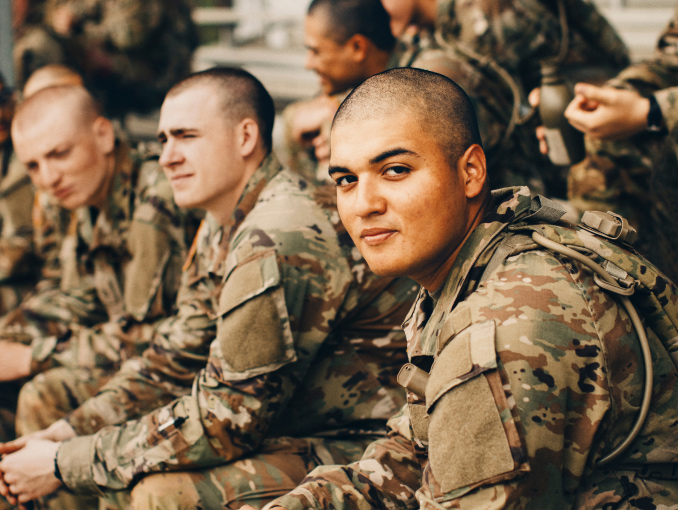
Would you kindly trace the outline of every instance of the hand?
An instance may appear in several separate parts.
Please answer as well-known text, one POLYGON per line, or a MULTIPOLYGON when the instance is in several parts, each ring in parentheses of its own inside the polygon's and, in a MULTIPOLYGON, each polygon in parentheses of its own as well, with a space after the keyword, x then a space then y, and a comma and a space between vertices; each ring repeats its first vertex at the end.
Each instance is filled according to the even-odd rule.
POLYGON ((575 86, 575 97, 567 107, 565 115, 569 122, 577 129, 595 138, 611 140, 628 138, 645 130, 647 126, 647 117, 650 105, 648 99, 644 98, 634 91, 627 90, 610 87, 600 87, 584 83, 580 83, 575 86))
POLYGON ((75 14, 69 5, 63 4, 56 8, 55 8, 50 17, 50 23, 55 32, 65 37, 69 36, 71 33, 75 24, 76 20, 75 14))
POLYGON ((32 358, 32 352, 29 346, 13 341, 0 340, 0 382, 5 382, 20 379, 29 376, 32 358))
POLYGON ((293 139, 302 144, 309 145, 323 130, 323 126, 331 122, 339 106, 336 100, 328 96, 321 96, 297 105, 292 122, 292 135, 293 139))
POLYGON ((0 443, 0 455, 4 455, 13 453, 24 448, 29 441, 35 439, 40 439, 58 442, 77 436, 75 431, 67 421, 63 420, 59 420, 43 430, 27 434, 15 440, 4 443, 0 443))
MULTIPOLYGON (((545 155, 548 154, 548 146, 546 140, 545 130, 543 126, 539 125, 536 129, 536 136, 538 140, 539 144, 539 149, 541 153, 545 155)), ((540 89, 535 87, 528 96, 528 101, 531 106, 535 108, 539 106, 540 102, 540 89)))
POLYGON ((34 439, 29 441, 20 451, 6 456, 0 462, 0 471, 2 475, 2 483, 0 483, 0 493, 8 499, 12 504, 23 503, 45 496, 55 491, 63 485, 54 475, 54 463, 60 443, 44 440, 34 439))

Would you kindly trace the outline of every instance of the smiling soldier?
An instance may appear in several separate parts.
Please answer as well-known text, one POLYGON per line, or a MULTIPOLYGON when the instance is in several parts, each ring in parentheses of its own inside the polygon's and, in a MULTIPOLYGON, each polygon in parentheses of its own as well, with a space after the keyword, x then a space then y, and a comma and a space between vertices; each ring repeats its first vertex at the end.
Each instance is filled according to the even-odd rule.
MULTIPOLYGON (((528 232, 563 232, 563 240, 589 239, 592 247, 602 239, 570 225, 553 224, 564 212, 543 196, 533 200, 527 187, 491 191, 473 109, 464 91, 442 75, 414 69, 395 69, 368 79, 347 98, 338 111, 332 126, 330 173, 337 186, 338 207, 342 221, 372 270, 379 275, 411 277, 423 287, 405 323, 410 364, 403 366, 402 382, 408 389, 408 407, 390 420, 390 435, 372 444, 358 463, 314 470, 296 490, 265 507, 352 509, 376 508, 475 509, 481 508, 578 509, 603 508, 675 508, 678 493, 675 421, 678 417, 678 370, 668 351, 651 328, 646 328, 652 347, 653 376, 646 384, 639 331, 616 296, 603 289, 586 263, 586 257, 571 258, 537 243, 538 236, 513 234, 519 227, 528 232), (641 402, 649 404, 647 419, 632 427, 641 402), (641 398, 645 384, 654 396, 651 400, 641 398)), ((620 265, 628 261, 644 264, 639 273, 652 272, 652 289, 675 306, 676 287, 641 258, 610 242, 604 246, 620 265)))

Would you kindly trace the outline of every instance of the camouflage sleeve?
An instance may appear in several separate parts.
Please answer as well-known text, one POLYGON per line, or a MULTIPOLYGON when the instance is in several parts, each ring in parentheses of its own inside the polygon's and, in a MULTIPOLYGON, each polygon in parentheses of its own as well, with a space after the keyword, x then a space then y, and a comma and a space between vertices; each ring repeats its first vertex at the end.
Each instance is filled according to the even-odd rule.
POLYGON ((207 270, 206 251, 209 240, 207 228, 202 228, 196 237, 197 252, 192 265, 184 272, 177 300, 177 312, 171 317, 164 319, 156 324, 151 344, 142 356, 126 362, 116 376, 103 387, 98 394, 85 402, 66 418, 79 435, 92 434, 104 426, 123 423, 168 403, 176 397, 190 393, 191 385, 195 376, 206 363, 210 343, 216 333, 216 321, 215 316, 217 283, 207 270))
MULTIPOLYGON (((0 280, 37 272, 35 261, 33 257, 32 226, 32 207, 34 199, 34 189, 22 165, 13 154, 10 158, 6 174, 2 179, 0 186, 0 215, 2 227, 2 234, 0 238, 0 280)), ((0 160, 3 154, 0 150, 0 160)))
POLYGON ((105 488, 114 490, 127 487, 139 476, 153 472, 211 466, 234 460, 257 448, 281 415, 327 337, 334 317, 352 280, 347 261, 342 257, 333 228, 321 213, 303 209, 303 203, 297 202, 292 214, 307 218, 302 223, 297 216, 290 230, 288 218, 277 208, 253 223, 275 222, 281 227, 264 231, 256 227, 239 235, 226 263, 225 282, 220 294, 216 337, 211 344, 207 367, 196 377, 191 395, 183 397, 136 420, 117 427, 105 427, 95 435, 64 443, 59 454, 59 465, 66 485, 73 490, 85 492, 105 488))
MULTIPOLYGON (((142 353, 151 338, 152 324, 172 311, 181 277, 181 265, 186 255, 184 232, 183 214, 174 203, 170 186, 163 173, 158 170, 155 162, 149 162, 140 174, 133 215, 127 232, 120 232, 120 236, 127 236, 127 251, 130 259, 124 263, 123 278, 123 296, 113 299, 122 305, 117 313, 109 307, 107 321, 104 317, 99 324, 72 324, 68 334, 33 337, 34 370, 40 371, 57 366, 118 366, 120 362, 142 353)), ((99 302, 94 296, 77 298, 78 289, 69 289, 68 293, 58 292, 45 295, 43 301, 47 300, 52 308, 64 308, 61 304, 64 300, 75 300, 80 307, 86 307, 90 301, 99 302)), ((107 271, 103 265, 94 272, 104 280, 117 281, 115 270, 107 271)), ((109 289, 106 281, 94 283, 100 288, 109 289)), ((89 308, 85 308, 84 316, 90 318, 89 308)), ((102 298, 102 291, 97 291, 98 298, 102 298)), ((115 289, 116 285, 111 284, 110 288, 115 289)))
POLYGON ((415 493, 421 485, 422 474, 420 460, 417 455, 418 445, 411 438, 408 413, 406 407, 388 421, 389 433, 385 437, 374 442, 366 450, 361 460, 345 466, 321 466, 315 469, 291 492, 273 501, 266 506, 265 510, 280 508, 288 510, 317 509, 333 508, 339 510, 355 510, 369 508, 387 508, 393 510, 404 510, 414 508, 416 504, 415 493))

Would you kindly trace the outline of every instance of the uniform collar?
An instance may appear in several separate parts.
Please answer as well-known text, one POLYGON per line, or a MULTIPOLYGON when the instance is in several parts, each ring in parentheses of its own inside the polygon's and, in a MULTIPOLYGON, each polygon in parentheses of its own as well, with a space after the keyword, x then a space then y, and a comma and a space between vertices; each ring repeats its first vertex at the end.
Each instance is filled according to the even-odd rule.
POLYGON ((473 231, 463 245, 445 282, 440 293, 436 292, 435 303, 433 298, 425 289, 421 289, 410 312, 403 325, 408 341, 408 352, 411 357, 430 354, 435 347, 440 327, 449 313, 455 306, 465 288, 476 288, 470 283, 479 279, 487 262, 493 251, 486 249, 496 243, 501 232, 511 223, 530 214, 532 201, 530 190, 526 187, 497 189, 492 192, 493 205, 483 221, 473 231), (435 306, 439 301, 444 306, 435 306))

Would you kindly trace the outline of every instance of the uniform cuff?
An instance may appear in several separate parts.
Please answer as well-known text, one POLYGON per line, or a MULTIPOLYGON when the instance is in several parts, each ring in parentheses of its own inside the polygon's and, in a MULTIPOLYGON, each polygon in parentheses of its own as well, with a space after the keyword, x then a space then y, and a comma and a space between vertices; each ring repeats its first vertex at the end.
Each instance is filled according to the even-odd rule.
POLYGON ((57 463, 63 482, 68 488, 77 493, 103 495, 103 493, 93 480, 93 465, 96 436, 86 436, 69 439, 63 442, 57 453, 57 463))

